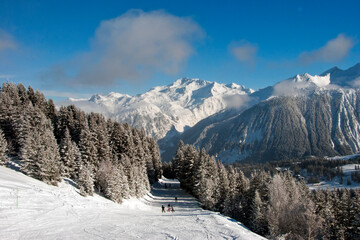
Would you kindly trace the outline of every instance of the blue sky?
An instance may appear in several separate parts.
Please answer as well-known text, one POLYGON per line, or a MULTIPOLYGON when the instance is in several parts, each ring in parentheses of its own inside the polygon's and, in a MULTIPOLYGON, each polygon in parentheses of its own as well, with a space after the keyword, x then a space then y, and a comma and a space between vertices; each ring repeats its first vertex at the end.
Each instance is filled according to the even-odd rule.
POLYGON ((95 93, 106 93, 113 91, 134 95, 146 91, 155 86, 169 84, 181 77, 200 78, 205 80, 226 83, 234 82, 255 89, 259 89, 300 73, 318 74, 334 66, 347 69, 360 61, 360 23, 359 19, 360 1, 354 0, 335 1, 331 0, 293 1, 238 1, 232 0, 212 1, 33 1, 0 0, 0 81, 22 82, 45 93, 47 97, 59 100, 64 97, 85 97, 95 93))

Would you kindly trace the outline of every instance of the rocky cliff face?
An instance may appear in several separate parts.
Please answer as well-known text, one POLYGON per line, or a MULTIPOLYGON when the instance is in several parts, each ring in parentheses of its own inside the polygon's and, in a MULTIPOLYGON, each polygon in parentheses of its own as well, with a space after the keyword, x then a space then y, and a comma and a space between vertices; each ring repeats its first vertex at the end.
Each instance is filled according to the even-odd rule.
POLYGON ((355 88, 349 88, 350 84, 354 84, 360 75, 359 64, 345 71, 337 69, 332 71, 337 85, 332 84, 331 71, 321 76, 312 76, 308 74, 298 75, 272 86, 254 93, 250 97, 252 104, 247 110, 238 112, 229 116, 229 112, 224 112, 200 122, 180 137, 186 143, 194 144, 204 148, 211 154, 226 162, 232 162, 240 160, 262 161, 292 159, 311 155, 320 156, 330 156, 352 154, 360 151, 360 91, 355 88))
POLYGON ((239 160, 250 159, 254 161, 283 160, 311 155, 322 156, 328 156, 352 154, 358 152, 360 148, 360 107, 360 92, 353 90, 333 90, 313 93, 311 97, 307 96, 287 97, 276 97, 260 103, 252 107, 235 117, 219 122, 208 125, 196 134, 198 138, 191 138, 191 131, 195 130, 197 126, 182 136, 183 140, 188 143, 193 143, 200 147, 204 147, 210 154, 216 155, 223 161, 231 162, 239 160))
POLYGON ((163 160, 171 160, 179 140, 205 148, 210 154, 215 155, 223 161, 232 162, 240 160, 264 161, 297 158, 311 155, 322 156, 330 156, 356 153, 360 151, 360 111, 359 107, 360 63, 346 70, 342 70, 336 67, 332 68, 318 76, 312 76, 308 74, 297 75, 269 87, 256 91, 234 84, 222 84, 195 79, 182 78, 167 86, 156 87, 145 93, 135 96, 112 93, 105 95, 95 95, 87 100, 70 100, 63 104, 74 104, 86 111, 100 112, 121 122, 127 122, 135 127, 145 129, 146 133, 156 138, 162 151, 163 160))

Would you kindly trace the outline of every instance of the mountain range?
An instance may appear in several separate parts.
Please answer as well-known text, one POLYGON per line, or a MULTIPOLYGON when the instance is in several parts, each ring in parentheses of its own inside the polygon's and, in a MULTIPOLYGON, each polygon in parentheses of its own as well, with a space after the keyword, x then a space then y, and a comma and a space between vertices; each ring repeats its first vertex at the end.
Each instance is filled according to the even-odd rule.
POLYGON ((170 160, 180 139, 185 143, 194 144, 225 162, 232 162, 240 160, 247 160, 261 162, 272 160, 283 160, 308 156, 331 156, 358 153, 360 148, 360 82, 360 63, 346 70, 342 70, 336 67, 330 69, 319 75, 300 74, 271 86, 255 91, 236 84, 223 84, 196 79, 182 78, 167 86, 156 87, 143 94, 132 96, 116 93, 111 93, 105 96, 96 94, 89 99, 69 99, 59 105, 73 104, 87 112, 93 111, 102 113, 106 116, 122 122, 126 122, 138 128, 142 128, 157 139, 161 149, 164 160, 170 160))

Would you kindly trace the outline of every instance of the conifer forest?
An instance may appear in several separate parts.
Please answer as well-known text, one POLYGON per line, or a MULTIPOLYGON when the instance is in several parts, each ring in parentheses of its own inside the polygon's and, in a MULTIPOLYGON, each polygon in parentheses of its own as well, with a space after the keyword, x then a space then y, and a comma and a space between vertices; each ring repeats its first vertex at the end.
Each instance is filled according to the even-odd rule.
POLYGON ((150 189, 151 184, 155 183, 163 176, 176 178, 180 181, 181 187, 198 199, 203 208, 223 214, 239 221, 254 232, 271 239, 360 239, 360 190, 334 189, 310 191, 303 180, 296 179, 288 173, 272 173, 265 171, 252 171, 251 176, 247 177, 234 165, 225 165, 202 150, 197 149, 192 145, 185 145, 181 140, 172 162, 162 164, 158 145, 153 138, 146 136, 144 130, 133 128, 126 124, 116 122, 96 113, 87 114, 72 105, 57 109, 52 100, 47 100, 41 92, 33 90, 31 87, 25 88, 22 84, 4 83, 1 88, 0 97, 0 165, 9 165, 9 161, 19 164, 21 171, 27 175, 54 186, 63 178, 76 182, 82 196, 92 195, 96 192, 115 202, 119 203, 130 197, 142 198, 150 189))
POLYGON ((142 197, 150 188, 150 184, 156 182, 161 176, 161 162, 159 149, 154 139, 147 137, 143 131, 139 131, 126 124, 121 124, 110 120, 106 120, 102 115, 94 113, 86 114, 73 106, 62 107, 57 111, 52 100, 47 101, 42 93, 35 91, 30 87, 27 89, 21 84, 4 83, 1 88, 0 101, 0 163, 5 164, 9 158, 18 160, 22 171, 30 176, 50 184, 56 185, 62 177, 69 178, 77 182, 82 195, 93 195, 94 191, 101 193, 108 198, 119 203, 125 198, 132 197, 142 197))

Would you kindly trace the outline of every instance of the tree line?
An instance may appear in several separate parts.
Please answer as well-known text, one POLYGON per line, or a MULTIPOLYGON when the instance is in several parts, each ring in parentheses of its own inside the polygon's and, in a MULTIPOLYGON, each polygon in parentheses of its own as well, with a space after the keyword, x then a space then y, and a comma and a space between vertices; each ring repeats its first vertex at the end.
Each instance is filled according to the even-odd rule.
POLYGON ((87 114, 72 105, 57 110, 52 100, 47 100, 41 92, 35 91, 30 87, 26 88, 21 84, 3 83, 0 92, 0 164, 5 165, 10 157, 18 159, 21 166, 21 171, 30 176, 50 184, 57 185, 63 176, 72 179, 79 185, 81 195, 92 195, 95 191, 114 201, 119 202, 131 196, 138 197, 143 196, 150 188, 150 184, 157 181, 162 176, 160 152, 154 139, 145 135, 145 130, 138 130, 126 124, 122 124, 105 118, 100 114, 93 113, 87 114))
POLYGON ((360 190, 328 190, 310 191, 303 181, 297 180, 288 173, 277 173, 273 175, 265 171, 255 171, 251 173, 250 177, 246 177, 242 171, 231 165, 225 166, 207 154, 204 150, 200 150, 191 145, 185 145, 180 141, 176 154, 171 163, 165 165, 166 172, 173 174, 179 179, 181 186, 198 199, 204 208, 222 213, 239 221, 256 233, 274 239, 360 239, 360 190))

